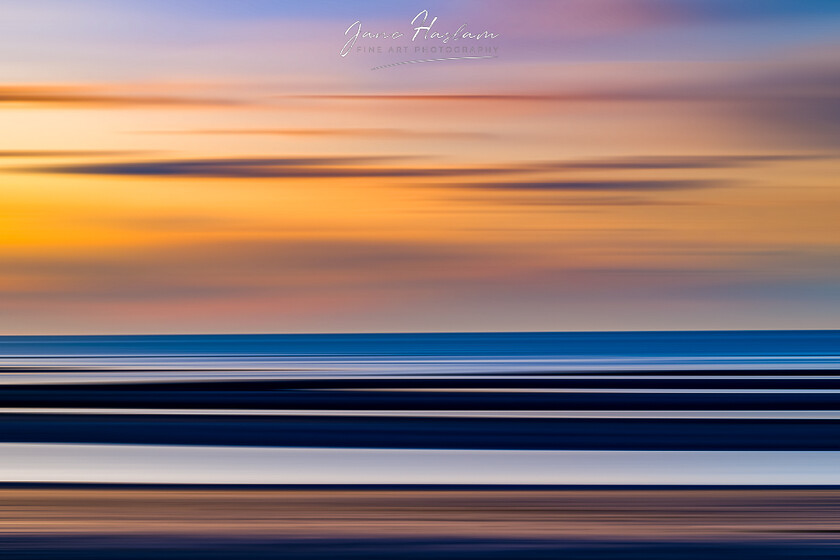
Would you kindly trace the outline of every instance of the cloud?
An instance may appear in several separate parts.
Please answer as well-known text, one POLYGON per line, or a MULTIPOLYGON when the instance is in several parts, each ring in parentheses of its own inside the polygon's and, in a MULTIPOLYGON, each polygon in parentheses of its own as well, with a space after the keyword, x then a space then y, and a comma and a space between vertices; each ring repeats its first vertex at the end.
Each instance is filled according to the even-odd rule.
MULTIPOLYGON (((418 167, 370 165, 417 158, 422 156, 268 157, 185 159, 77 163, 66 165, 44 165, 14 169, 19 172, 101 176, 262 179, 271 178, 441 178, 552 173, 567 171, 610 171, 704 169, 724 168, 765 163, 819 159, 830 157, 821 155, 770 154, 766 155, 656 156, 585 160, 529 162, 509 162, 493 166, 433 167, 418 167)), ((642 192, 688 190, 721 186, 720 182, 710 181, 669 179, 572 181, 550 179, 541 181, 466 182, 425 185, 444 188, 498 191, 642 192)), ((30 154, 34 157, 86 155, 98 152, 6 152, 10 154, 30 154)))
POLYGON ((491 134, 479 132, 431 131, 391 128, 333 128, 273 129, 272 128, 256 129, 208 129, 149 132, 160 134, 188 134, 211 135, 255 135, 305 137, 345 137, 352 138, 356 137, 369 138, 426 138, 433 139, 440 138, 449 139, 453 138, 476 139, 492 138, 491 134))
POLYGON ((563 94, 436 94, 348 94, 326 95, 320 94, 316 95, 306 95, 288 96, 284 98, 344 101, 407 101, 411 102, 422 101, 554 101, 564 99, 563 94))
MULTIPOLYGON (((612 207, 623 206, 627 207, 636 206, 695 206, 700 203, 680 201, 664 201, 638 196, 607 196, 579 197, 515 196, 473 197, 463 197, 450 200, 474 204, 481 203, 509 206, 542 207, 612 207)), ((476 208, 474 212, 483 212, 483 208, 476 208)))
POLYGON ((401 284, 457 277, 466 273, 460 265, 485 261, 490 258, 486 250, 468 246, 418 241, 345 240, 341 239, 302 240, 231 240, 194 243, 134 250, 117 254, 80 255, 74 257, 0 256, 0 266, 6 278, 27 278, 26 288, 4 291, 9 295, 39 299, 103 301, 114 300, 176 300, 212 297, 301 294, 326 291, 367 289, 372 286, 401 284))
POLYGON ((102 150, 0 150, 0 159, 33 158, 78 158, 93 157, 122 156, 143 153, 136 151, 102 150))
POLYGON ((806 161, 824 158, 828 156, 813 155, 771 154, 773 155, 721 155, 699 156, 651 156, 605 159, 571 161, 548 164, 558 169, 581 170, 647 170, 670 169, 707 169, 735 167, 768 163, 796 161, 806 161))
MULTIPOLYGON (((304 96, 312 102, 328 106, 331 102, 346 110, 355 106, 371 107, 412 105, 425 106, 434 111, 470 109, 478 113, 527 110, 537 112, 554 108, 565 111, 578 104, 611 105, 628 113, 635 110, 622 104, 656 105, 671 110, 694 111, 709 110, 733 129, 746 132, 757 138, 753 145, 769 147, 764 149, 822 150, 840 147, 840 134, 835 124, 840 114, 840 57, 836 45, 791 51, 772 57, 722 63, 685 63, 697 71, 676 72, 666 64, 648 66, 648 73, 640 73, 631 80, 622 72, 617 72, 615 78, 604 76, 553 85, 549 82, 519 88, 496 85, 496 92, 489 94, 477 91, 448 92, 324 95, 304 96)), ((741 156, 727 160, 719 157, 660 161, 615 162, 615 167, 642 168, 697 168, 760 164, 783 159, 776 156, 741 156)), ((556 75, 563 75, 562 66, 556 66, 556 75)), ((761 11, 759 4, 753 4, 751 9, 761 11)), ((594 168, 595 162, 588 162, 589 167, 594 168)))
MULTIPOLYGON (((418 158, 423 156, 348 156, 326 157, 261 157, 153 160, 104 162, 62 165, 43 165, 16 170, 25 172, 75 175, 181 177, 190 178, 392 178, 456 177, 490 175, 548 173, 579 170, 652 170, 722 168, 754 164, 817 159, 829 156, 771 155, 733 155, 729 156, 657 156, 590 160, 545 161, 541 162, 510 162, 492 166, 433 167, 375 166, 369 165, 418 158)), ((463 183, 440 186, 492 190, 575 190, 579 191, 666 190, 682 190, 713 186, 707 181, 646 180, 642 181, 549 181, 527 182, 463 183)), ((11 154, 27 154, 49 156, 78 154, 74 152, 7 152, 11 154)))
POLYGON ((357 167, 364 164, 409 158, 380 156, 358 157, 245 158, 194 159, 186 160, 165 160, 64 165, 48 165, 17 169, 24 172, 87 175, 147 177, 236 178, 397 178, 452 177, 531 172, 535 171, 534 166, 513 164, 509 166, 433 168, 409 167, 357 167))
POLYGON ((489 94, 467 93, 394 94, 359 94, 309 95, 286 96, 281 99, 302 99, 320 102, 424 103, 434 103, 481 104, 481 106, 501 103, 505 104, 558 103, 677 101, 694 101, 707 99, 696 92, 639 87, 629 88, 622 87, 600 88, 582 88, 565 91, 552 91, 532 93, 507 93, 489 94))
POLYGON ((211 107, 237 105, 241 103, 231 100, 194 98, 122 93, 115 93, 113 89, 84 86, 52 85, 1 85, 0 90, 0 108, 7 106, 105 108, 160 107, 174 107, 185 108, 193 106, 202 107, 211 107))
POLYGON ((368 176, 378 170, 335 167, 365 164, 394 158, 372 156, 374 157, 306 157, 284 158, 231 158, 118 162, 34 167, 27 170, 37 172, 83 175, 184 177, 221 178, 316 177, 351 176, 368 176))
POLYGON ((441 185, 451 188, 490 191, 526 191, 543 192, 547 191, 560 192, 648 192, 692 190, 719 186, 723 183, 712 181, 678 180, 630 180, 626 181, 553 181, 531 182, 496 182, 460 183, 441 185))

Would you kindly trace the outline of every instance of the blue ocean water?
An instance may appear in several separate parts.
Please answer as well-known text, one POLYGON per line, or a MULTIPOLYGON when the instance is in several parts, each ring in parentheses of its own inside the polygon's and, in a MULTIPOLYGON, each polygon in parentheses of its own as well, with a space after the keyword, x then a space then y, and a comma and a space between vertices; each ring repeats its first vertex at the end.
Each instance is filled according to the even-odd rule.
POLYGON ((236 355, 334 357, 467 357, 646 358, 691 356, 696 357, 768 357, 791 356, 836 358, 840 353, 840 330, 815 330, 811 331, 696 331, 648 332, 426 333, 247 335, 47 336, 0 336, 0 356, 68 356, 91 355, 113 356, 128 355, 148 356, 185 355, 224 356, 236 355))
POLYGON ((418 558, 756 558, 834 558, 840 542, 836 534, 840 472, 840 330, 726 332, 520 333, 0 337, 0 528, 0 555, 20 550, 22 558, 418 558))
POLYGON ((479 376, 567 375, 600 372, 635 372, 747 370, 825 370, 837 368, 840 363, 840 331, 720 331, 708 332, 481 333, 371 334, 104 336, 0 336, 0 383, 36 383, 80 381, 207 380, 381 377, 433 376, 454 378, 460 375, 479 376))
POLYGON ((840 484, 840 331, 742 331, 722 332, 494 333, 0 337, 0 455, 0 481, 179 481, 330 484, 383 482, 430 484, 504 484, 694 484, 840 484), (203 472, 203 464, 228 465, 203 472))

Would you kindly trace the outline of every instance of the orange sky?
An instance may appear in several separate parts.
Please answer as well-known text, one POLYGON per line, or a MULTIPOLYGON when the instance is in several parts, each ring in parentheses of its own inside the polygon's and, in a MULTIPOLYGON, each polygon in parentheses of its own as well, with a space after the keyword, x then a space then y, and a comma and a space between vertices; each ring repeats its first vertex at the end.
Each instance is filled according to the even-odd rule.
MULTIPOLYGON (((106 333, 797 328, 836 328, 840 310, 840 243, 838 178, 838 46, 824 36, 837 14, 801 13, 776 35, 777 20, 760 5, 737 21, 723 8, 718 21, 692 12, 683 19, 639 1, 636 9, 605 16, 572 1, 564 17, 558 3, 533 1, 527 14, 513 2, 494 2, 497 11, 479 10, 472 1, 437 7, 441 23, 466 19, 477 29, 497 29, 499 58, 409 64, 373 71, 369 68, 402 60, 399 55, 338 54, 351 13, 273 11, 196 17, 168 13, 164 4, 124 2, 107 9, 85 1, 66 19, 30 8, 0 16, 18 22, 18 32, 0 42, 0 130, 0 330, 3 334, 106 333), (187 31, 177 37, 164 23, 148 37, 133 38, 131 21, 164 22, 180 18, 187 31), (22 30, 41 22, 51 30, 38 49, 22 30), (97 16, 126 33, 96 31, 76 42, 97 16), (560 24, 571 13, 579 25, 560 24), (718 39, 731 44, 723 56, 718 39)), ((415 6, 360 2, 357 19, 408 30, 415 6)))

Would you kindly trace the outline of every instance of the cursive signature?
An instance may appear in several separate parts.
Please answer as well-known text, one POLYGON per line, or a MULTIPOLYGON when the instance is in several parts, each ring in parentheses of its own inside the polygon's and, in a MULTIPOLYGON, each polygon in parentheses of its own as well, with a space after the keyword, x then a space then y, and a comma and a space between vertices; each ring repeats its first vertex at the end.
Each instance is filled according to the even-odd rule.
MULTIPOLYGON (((439 19, 435 16, 429 21, 430 13, 426 10, 421 10, 411 21, 413 35, 410 40, 415 43, 419 38, 425 41, 438 41, 445 44, 451 41, 468 40, 478 41, 497 38, 501 35, 487 30, 477 33, 469 31, 465 22, 454 31, 439 31, 434 27, 439 19)), ((340 51, 340 56, 345 57, 350 53, 360 38, 364 39, 385 40, 393 41, 406 36, 406 34, 398 30, 387 32, 374 32, 363 30, 362 21, 357 20, 347 28, 344 34, 348 39, 340 51)))

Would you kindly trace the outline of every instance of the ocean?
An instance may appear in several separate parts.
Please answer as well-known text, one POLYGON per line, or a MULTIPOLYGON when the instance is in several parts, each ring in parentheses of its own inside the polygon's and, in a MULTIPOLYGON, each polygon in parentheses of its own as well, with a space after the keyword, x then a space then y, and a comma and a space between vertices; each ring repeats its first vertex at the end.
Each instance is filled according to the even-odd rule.
POLYGON ((170 557, 269 558, 279 550, 287 557, 447 557, 464 554, 485 558, 701 558, 723 549, 734 558, 828 558, 836 549, 840 504, 840 331, 742 331, 730 332, 514 333, 0 337, 0 548, 41 552, 47 558, 132 556, 129 550, 166 550, 170 557), (204 507, 222 508, 210 516, 204 507))

